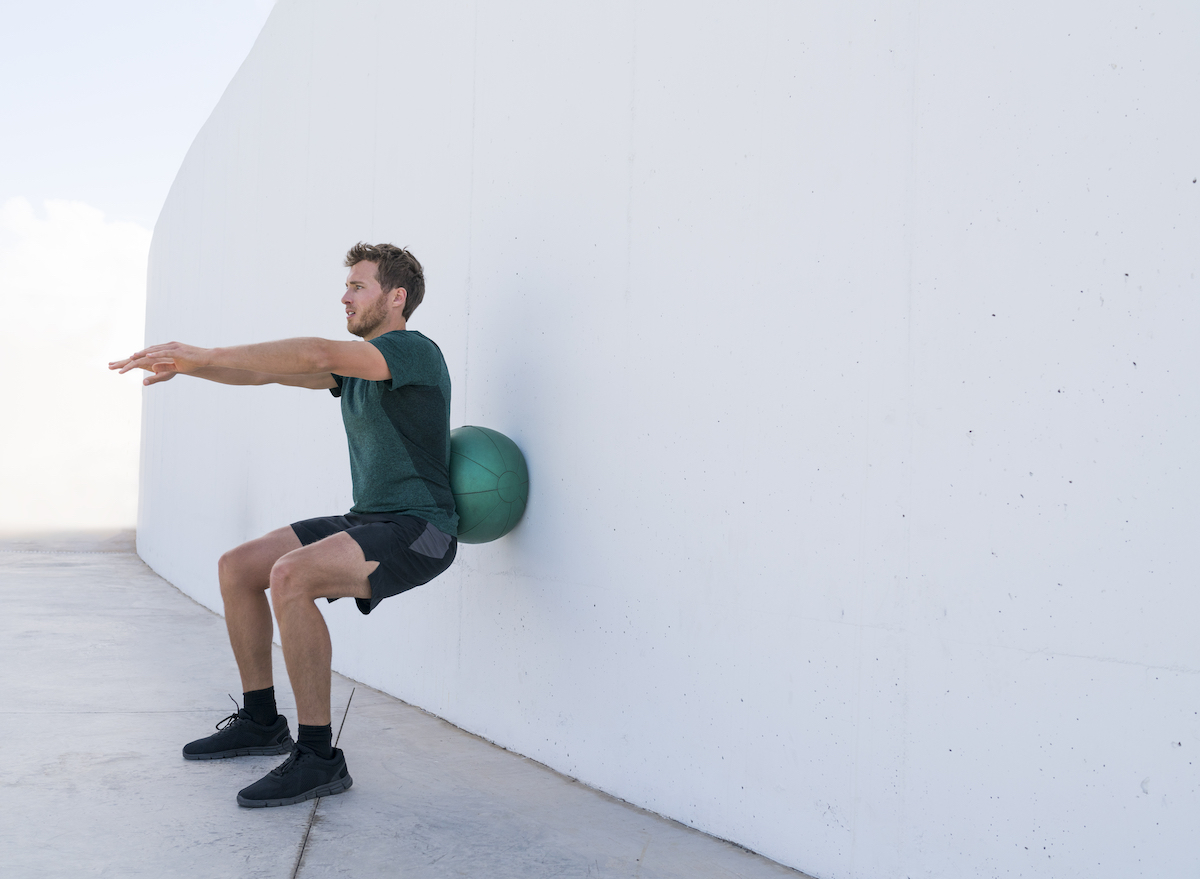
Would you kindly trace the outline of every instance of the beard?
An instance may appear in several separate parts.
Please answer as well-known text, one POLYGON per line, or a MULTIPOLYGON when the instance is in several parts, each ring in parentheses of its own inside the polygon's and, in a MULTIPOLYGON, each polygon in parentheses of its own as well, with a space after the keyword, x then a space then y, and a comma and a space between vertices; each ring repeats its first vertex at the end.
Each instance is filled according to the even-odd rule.
POLYGON ((389 310, 386 293, 381 293, 379 297, 367 308, 365 312, 355 314, 348 323, 347 328, 351 334, 364 338, 372 333, 387 321, 389 310))

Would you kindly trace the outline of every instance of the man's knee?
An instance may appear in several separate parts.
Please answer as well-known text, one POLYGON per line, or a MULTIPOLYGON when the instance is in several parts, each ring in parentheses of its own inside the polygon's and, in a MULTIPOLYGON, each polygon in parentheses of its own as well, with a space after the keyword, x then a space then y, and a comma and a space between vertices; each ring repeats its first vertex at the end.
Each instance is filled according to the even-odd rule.
POLYGON ((300 600, 313 600, 308 591, 304 575, 304 566, 295 559, 286 554, 276 561, 272 567, 269 580, 272 603, 276 609, 284 606, 288 603, 300 600))
POLYGON ((223 599, 228 600, 231 596, 240 594, 249 588, 251 576, 249 555, 243 545, 226 552, 221 556, 218 562, 218 578, 223 599))

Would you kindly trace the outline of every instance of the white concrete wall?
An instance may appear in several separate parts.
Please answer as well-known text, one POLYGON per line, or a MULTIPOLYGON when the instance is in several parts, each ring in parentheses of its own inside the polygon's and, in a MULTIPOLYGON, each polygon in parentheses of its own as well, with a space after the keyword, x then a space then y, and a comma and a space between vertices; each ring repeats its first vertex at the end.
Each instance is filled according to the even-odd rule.
MULTIPOLYGON (((491 425, 518 440, 530 464, 533 496, 521 527, 497 544, 463 548, 452 572, 363 619, 345 602, 329 608, 337 668, 612 793, 823 877, 1195 875, 1200 868, 1198 577, 1191 541, 1198 515, 1197 243, 1200 239, 1199 5, 930 3, 594 4, 281 0, 252 53, 192 148, 157 226, 151 257, 147 337, 224 344, 302 334, 342 336, 340 256, 357 239, 408 244, 428 265, 429 296, 411 324, 442 344, 456 385, 452 422, 491 425)), ((182 379, 146 392, 139 551, 160 573, 216 608, 215 560, 224 548, 292 520, 348 507, 348 470, 336 403, 326 395, 280 388, 235 389, 182 379)))

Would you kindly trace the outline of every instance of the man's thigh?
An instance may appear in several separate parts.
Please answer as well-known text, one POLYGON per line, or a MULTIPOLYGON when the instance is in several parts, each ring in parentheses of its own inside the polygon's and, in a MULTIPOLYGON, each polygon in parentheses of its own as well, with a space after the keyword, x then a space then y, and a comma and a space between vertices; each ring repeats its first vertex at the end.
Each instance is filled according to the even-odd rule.
POLYGON ((276 580, 288 582, 289 588, 298 590, 310 599, 351 597, 367 599, 371 597, 370 575, 380 564, 376 561, 368 561, 358 543, 346 532, 339 532, 309 544, 295 548, 277 562, 274 574, 276 580))
POLYGON ((230 579, 245 584, 252 584, 264 590, 269 586, 271 570, 280 558, 301 547, 301 542, 291 527, 287 526, 240 545, 224 554, 220 561, 220 571, 223 580, 230 579))

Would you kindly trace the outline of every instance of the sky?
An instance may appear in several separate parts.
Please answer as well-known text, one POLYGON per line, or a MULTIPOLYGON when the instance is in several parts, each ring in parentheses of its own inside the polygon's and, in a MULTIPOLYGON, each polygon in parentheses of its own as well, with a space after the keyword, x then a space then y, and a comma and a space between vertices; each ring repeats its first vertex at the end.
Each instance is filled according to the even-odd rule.
POLYGON ((206 0, 202 2, 123 0, 31 3, 0 0, 0 315, 0 367, 10 379, 0 438, 0 531, 131 527, 136 520, 141 385, 137 377, 110 374, 107 362, 127 355, 143 344, 146 261, 154 224, 186 151, 252 47, 274 4, 273 0, 206 0))
POLYGON ((12 197, 81 201, 105 212, 106 217, 152 228, 175 173, 192 141, 251 47, 273 5, 272 0, 206 0, 202 3, 173 0, 117 0, 32 3, 0 0, 0 121, 0 203, 12 197))

